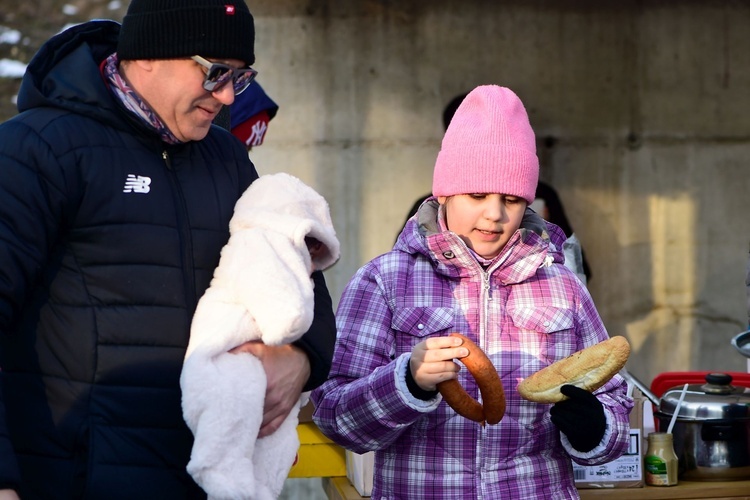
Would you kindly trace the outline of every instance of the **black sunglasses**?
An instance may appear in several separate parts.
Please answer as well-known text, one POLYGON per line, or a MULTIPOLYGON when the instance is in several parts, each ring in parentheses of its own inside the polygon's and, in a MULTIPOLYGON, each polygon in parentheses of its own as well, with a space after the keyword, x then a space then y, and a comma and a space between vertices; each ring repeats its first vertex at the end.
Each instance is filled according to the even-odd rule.
POLYGON ((195 55, 190 58, 205 68, 205 78, 203 84, 203 88, 209 92, 217 92, 226 84, 232 80, 235 95, 242 93, 254 80, 258 72, 250 67, 238 69, 226 64, 212 62, 200 56, 195 55))

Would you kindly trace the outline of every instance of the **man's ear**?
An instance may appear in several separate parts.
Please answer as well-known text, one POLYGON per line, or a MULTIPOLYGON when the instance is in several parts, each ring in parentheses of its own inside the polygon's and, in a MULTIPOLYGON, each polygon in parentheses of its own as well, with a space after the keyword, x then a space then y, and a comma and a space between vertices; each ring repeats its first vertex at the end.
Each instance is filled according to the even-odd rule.
POLYGON ((144 60, 138 59, 140 60, 134 60, 130 62, 132 64, 138 67, 139 70, 149 72, 154 70, 154 64, 158 61, 154 60, 144 60))

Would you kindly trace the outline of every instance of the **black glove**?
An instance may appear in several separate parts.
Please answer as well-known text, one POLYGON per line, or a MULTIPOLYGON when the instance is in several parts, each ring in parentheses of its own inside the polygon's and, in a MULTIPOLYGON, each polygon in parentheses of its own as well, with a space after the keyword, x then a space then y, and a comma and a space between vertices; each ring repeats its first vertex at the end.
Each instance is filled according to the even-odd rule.
POLYGON ((595 448, 601 441, 604 436, 606 428, 606 420, 602 404, 592 393, 572 385, 563 385, 560 390, 562 394, 570 398, 553 405, 550 410, 551 420, 567 437, 572 447, 581 452, 588 452, 595 448))

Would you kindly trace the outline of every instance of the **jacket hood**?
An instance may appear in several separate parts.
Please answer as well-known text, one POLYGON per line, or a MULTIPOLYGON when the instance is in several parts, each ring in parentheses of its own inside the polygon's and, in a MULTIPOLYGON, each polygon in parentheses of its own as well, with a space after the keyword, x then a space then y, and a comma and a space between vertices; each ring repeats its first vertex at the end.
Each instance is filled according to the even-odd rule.
POLYGON ((56 35, 46 42, 32 59, 24 75, 18 97, 18 111, 22 112, 39 107, 53 107, 88 116, 111 125, 123 121, 119 105, 111 95, 101 75, 100 64, 111 54, 115 52, 120 26, 117 22, 105 20, 97 20, 74 26, 56 35))
POLYGON ((322 195, 296 177, 282 172, 261 176, 251 184, 236 203, 233 216, 230 222, 230 230, 232 234, 248 229, 260 229, 288 237, 303 254, 307 254, 305 237, 313 237, 322 244, 321 252, 313 259, 316 270, 325 270, 337 262, 340 256, 340 244, 335 232, 328 203, 322 195))
MULTIPOLYGON (((513 235, 499 255, 493 261, 492 267, 496 261, 503 261, 498 271, 503 281, 507 283, 521 282, 534 275, 539 267, 564 262, 563 245, 566 239, 564 232, 557 226, 545 220, 531 209, 527 208, 518 231, 513 235)), ((422 204, 416 214, 406 224, 395 244, 393 250, 414 254, 421 254, 435 262, 437 271, 448 276, 460 276, 466 272, 465 263, 477 261, 461 238, 449 231, 442 232, 438 223, 438 200, 432 196, 422 204)))

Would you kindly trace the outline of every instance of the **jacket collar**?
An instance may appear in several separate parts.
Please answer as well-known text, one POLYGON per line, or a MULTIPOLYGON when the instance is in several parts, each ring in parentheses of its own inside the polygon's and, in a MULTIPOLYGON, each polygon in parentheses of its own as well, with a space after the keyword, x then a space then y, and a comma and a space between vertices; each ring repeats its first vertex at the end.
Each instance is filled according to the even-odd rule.
MULTIPOLYGON (((440 222, 442 215, 437 199, 433 197, 424 202, 415 216, 409 220, 398 239, 394 249, 411 253, 419 253, 433 261, 437 272, 447 276, 456 278, 481 272, 486 270, 458 235, 443 228, 440 222)), ((563 262, 562 248, 565 237, 561 229, 543 219, 531 209, 527 208, 520 227, 512 236, 500 254, 490 261, 486 269, 505 284, 522 282, 536 274, 537 270, 541 267, 563 262)))

